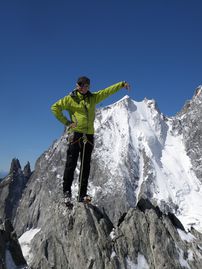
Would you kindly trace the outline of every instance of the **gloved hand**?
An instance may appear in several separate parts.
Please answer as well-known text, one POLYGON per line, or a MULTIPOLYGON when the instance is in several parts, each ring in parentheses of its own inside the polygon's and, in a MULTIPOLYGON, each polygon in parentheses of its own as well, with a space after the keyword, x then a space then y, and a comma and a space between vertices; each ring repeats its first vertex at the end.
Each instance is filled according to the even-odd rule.
POLYGON ((128 82, 124 81, 123 88, 126 88, 124 89, 130 90, 131 88, 130 84, 128 82))

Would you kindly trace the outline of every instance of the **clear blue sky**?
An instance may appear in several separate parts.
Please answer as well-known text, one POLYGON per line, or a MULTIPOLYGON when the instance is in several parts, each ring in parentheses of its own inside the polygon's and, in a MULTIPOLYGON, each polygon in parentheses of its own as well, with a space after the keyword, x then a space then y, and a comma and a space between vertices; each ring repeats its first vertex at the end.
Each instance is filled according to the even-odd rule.
MULTIPOLYGON (((54 102, 65 95, 74 88, 77 77, 85 74, 91 78, 91 90, 95 91, 122 80, 127 80, 132 85, 131 97, 137 101, 141 101, 145 97, 155 99, 161 111, 166 115, 172 116, 181 109, 185 101, 193 96, 194 89, 202 82, 202 0, 76 0, 72 1, 52 0, 12 0, 0 0, 0 95, 1 105, 0 122, 1 126, 0 135, 0 170, 9 170, 11 159, 15 157, 19 159, 23 167, 30 160, 33 169, 36 159, 63 133, 63 127, 51 114, 50 107, 54 102)), ((107 105, 123 97, 127 92, 122 90, 102 104, 107 105)))

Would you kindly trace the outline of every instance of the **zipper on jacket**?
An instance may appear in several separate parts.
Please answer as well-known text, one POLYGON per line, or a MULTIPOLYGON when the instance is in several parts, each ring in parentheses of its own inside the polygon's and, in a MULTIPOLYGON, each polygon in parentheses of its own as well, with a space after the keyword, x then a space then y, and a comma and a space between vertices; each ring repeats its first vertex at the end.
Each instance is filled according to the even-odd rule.
POLYGON ((89 125, 89 118, 87 104, 86 100, 88 99, 88 96, 84 96, 83 101, 84 99, 84 107, 86 112, 87 120, 87 126, 86 133, 88 133, 89 125))
POLYGON ((87 132, 85 133, 88 133, 88 128, 89 130, 88 126, 89 128, 89 119, 87 106, 85 101, 84 103, 84 107, 86 111, 87 119, 87 132))

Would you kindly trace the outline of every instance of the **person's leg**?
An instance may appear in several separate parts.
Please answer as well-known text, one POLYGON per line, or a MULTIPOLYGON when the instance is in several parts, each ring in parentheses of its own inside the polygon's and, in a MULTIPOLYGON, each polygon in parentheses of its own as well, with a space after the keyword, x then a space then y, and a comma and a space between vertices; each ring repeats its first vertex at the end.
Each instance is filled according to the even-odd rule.
POLYGON ((75 133, 73 139, 73 140, 69 145, 67 152, 66 164, 65 167, 63 179, 63 193, 69 192, 71 196, 71 188, 74 177, 74 172, 76 168, 77 163, 80 150, 80 143, 79 138, 80 138, 79 134, 75 133))
POLYGON ((90 172, 91 157, 93 149, 93 144, 94 140, 93 135, 87 135, 88 142, 84 145, 83 141, 82 140, 81 155, 80 154, 81 160, 80 172, 79 181, 79 200, 81 200, 87 194, 88 180, 90 172))

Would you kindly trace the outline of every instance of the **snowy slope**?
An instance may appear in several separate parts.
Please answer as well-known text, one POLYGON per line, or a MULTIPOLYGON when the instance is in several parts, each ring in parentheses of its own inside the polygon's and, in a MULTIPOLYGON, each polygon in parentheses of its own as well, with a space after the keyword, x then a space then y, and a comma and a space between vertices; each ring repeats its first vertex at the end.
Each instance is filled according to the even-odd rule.
POLYGON ((160 207, 165 210, 172 210, 180 219, 187 228, 191 225, 195 225, 199 230, 202 226, 202 192, 201 183, 195 174, 189 158, 186 152, 182 134, 176 134, 172 129, 172 119, 167 118, 161 114, 156 106, 155 101, 146 99, 141 102, 135 102, 127 96, 118 102, 97 112, 97 118, 95 123, 96 131, 96 138, 95 149, 92 162, 95 163, 91 173, 92 180, 91 191, 98 200, 98 204, 111 195, 116 201, 116 193, 120 196, 121 201, 130 206, 135 206, 136 203, 140 196, 145 196, 157 202, 160 207), (101 174, 102 182, 98 181, 101 174), (100 171, 98 176, 96 170, 100 171), (102 178, 107 174, 107 178, 102 178))

